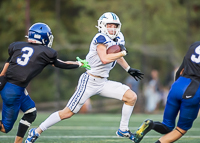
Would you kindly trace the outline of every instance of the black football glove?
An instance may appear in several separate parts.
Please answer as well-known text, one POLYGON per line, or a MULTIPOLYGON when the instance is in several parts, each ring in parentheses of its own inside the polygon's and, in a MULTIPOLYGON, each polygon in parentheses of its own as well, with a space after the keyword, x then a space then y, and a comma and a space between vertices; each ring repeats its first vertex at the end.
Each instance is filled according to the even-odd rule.
POLYGON ((143 73, 142 74, 140 70, 136 69, 130 68, 128 71, 129 74, 134 77, 134 78, 137 82, 139 78, 140 81, 142 79, 144 74, 143 73))
POLYGON ((119 44, 119 46, 121 50, 122 51, 126 51, 127 55, 128 53, 128 52, 124 45, 123 44, 119 44))

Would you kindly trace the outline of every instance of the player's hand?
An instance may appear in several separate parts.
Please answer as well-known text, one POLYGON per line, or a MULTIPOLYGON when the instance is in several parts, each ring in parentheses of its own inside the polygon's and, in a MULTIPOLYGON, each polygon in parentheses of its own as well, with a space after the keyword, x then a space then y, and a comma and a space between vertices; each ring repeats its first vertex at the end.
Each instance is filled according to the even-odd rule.
POLYGON ((128 52, 124 45, 123 44, 119 44, 119 46, 121 50, 122 51, 126 51, 127 55, 128 53, 128 52))
POLYGON ((144 74, 139 70, 137 69, 130 68, 128 71, 129 74, 134 77, 137 82, 139 78, 140 81, 142 79, 144 74))
POLYGON ((83 64, 80 66, 89 70, 91 70, 91 68, 87 61, 85 59, 83 60, 78 57, 76 57, 77 60, 83 64))

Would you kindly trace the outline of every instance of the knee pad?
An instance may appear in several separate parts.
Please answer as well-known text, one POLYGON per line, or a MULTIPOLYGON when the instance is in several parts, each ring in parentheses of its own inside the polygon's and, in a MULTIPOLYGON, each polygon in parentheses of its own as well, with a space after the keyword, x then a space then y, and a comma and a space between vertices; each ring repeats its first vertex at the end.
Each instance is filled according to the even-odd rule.
POLYGON ((24 113, 24 115, 20 121, 18 129, 17 136, 21 137, 23 138, 26 132, 30 126, 31 124, 35 119, 37 114, 35 106, 34 108, 32 108, 28 110, 24 113))
POLYGON ((35 119, 37 115, 37 112, 35 107, 33 108, 32 108, 28 110, 24 113, 24 115, 21 120, 20 123, 25 124, 25 125, 30 126, 30 125, 35 119))

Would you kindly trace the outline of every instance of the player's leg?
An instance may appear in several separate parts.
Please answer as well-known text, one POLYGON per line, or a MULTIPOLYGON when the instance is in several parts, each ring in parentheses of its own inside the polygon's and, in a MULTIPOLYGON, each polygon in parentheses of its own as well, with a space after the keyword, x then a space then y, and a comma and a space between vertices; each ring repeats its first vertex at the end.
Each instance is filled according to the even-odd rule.
POLYGON ((134 106, 137 100, 137 96, 135 92, 130 89, 128 89, 124 94, 122 100, 122 102, 123 100, 125 104, 130 106, 134 106))
POLYGON ((132 114, 133 109, 137 99, 137 95, 132 90, 128 89, 123 96, 122 101, 124 101, 124 103, 122 109, 122 115, 120 123, 120 130, 129 130, 128 128, 129 120, 132 114))
POLYGON ((4 126, 2 123, 2 120, 0 120, 0 131, 4 133, 6 133, 4 126))
POLYGON ((2 116, 1 125, 1 131, 5 133, 7 133, 12 129, 15 122, 18 116, 18 115, 20 108, 21 103, 20 98, 21 95, 19 94, 21 93, 19 88, 18 87, 18 86, 12 84, 7 82, 3 90, 1 90, 1 95, 3 102, 2 116), (13 90, 10 90, 11 89, 13 90))
POLYGON ((144 121, 142 125, 139 127, 135 133, 135 143, 139 143, 148 132, 152 129, 159 133, 164 134, 166 134, 170 132, 175 126, 175 120, 179 111, 180 107, 180 105, 181 101, 179 100, 181 96, 182 96, 184 91, 181 88, 185 86, 189 85, 190 81, 189 79, 188 82, 186 85, 182 85, 186 83, 184 82, 180 82, 181 84, 180 86, 179 82, 175 82, 172 86, 169 93, 167 100, 163 117, 163 122, 152 122, 152 121, 148 119, 144 121))
MULTIPOLYGON (((178 126, 179 126, 181 127, 176 127, 176 129, 175 129, 169 133, 161 137, 156 143, 169 143, 174 142, 182 137, 187 131, 188 130, 192 127, 193 122, 196 118, 198 113, 199 107, 198 108, 198 103, 196 105, 196 109, 192 109, 188 107, 187 108, 186 110, 191 111, 190 112, 190 114, 186 113, 188 112, 180 113, 179 121, 178 122, 178 126), (184 114, 187 115, 183 119, 184 114), (182 129, 183 128, 185 129, 182 129)), ((192 102, 195 103, 195 102, 196 101, 192 102)), ((185 110, 181 110, 184 111, 185 111, 185 110)), ((196 100, 198 101, 198 99, 196 100)))
POLYGON ((84 103, 88 98, 87 94, 88 90, 86 90, 86 87, 88 83, 89 77, 89 75, 84 73, 80 78, 79 81, 78 85, 75 92, 70 99, 66 107, 63 109, 59 111, 52 113, 44 122, 40 124, 39 128, 36 129, 36 132, 40 134, 51 126, 58 122, 62 120, 67 119, 74 115, 74 113, 77 113, 80 109, 84 103))
POLYGON ((18 127, 18 131, 15 139, 15 143, 21 143, 23 140, 24 136, 26 133, 28 129, 34 120, 35 120, 37 113, 35 106, 35 104, 33 100, 31 99, 26 90, 24 90, 24 93, 26 93, 22 95, 21 100, 21 105, 20 109, 24 112, 24 114, 19 123, 18 127))
POLYGON ((182 96, 177 96, 182 102, 180 106, 180 111, 178 123, 176 128, 172 131, 164 136, 160 138, 158 142, 160 141, 162 143, 170 143, 175 141, 179 139, 191 128, 194 121, 197 117, 199 109, 200 95, 200 88, 199 88, 196 93, 194 97, 189 99, 182 99, 182 96))
POLYGON ((158 140, 162 143, 170 143, 175 141, 179 139, 191 128, 194 121, 197 118, 199 109, 200 96, 199 98, 200 93, 200 89, 199 89, 193 98, 189 99, 182 99, 182 105, 181 103, 179 118, 178 123, 176 129, 162 137, 158 140))
MULTIPOLYGON (((57 123, 62 120, 70 118, 72 116, 79 111, 82 106, 86 100, 90 97, 92 93, 90 92, 89 87, 87 87, 89 80, 89 75, 85 73, 83 74, 82 74, 79 80, 79 82, 76 90, 72 97, 70 99, 67 105, 63 110, 57 111, 51 114, 45 121, 41 123, 39 127, 34 129, 34 128, 29 131, 29 134, 25 142, 26 143, 30 143, 35 142, 35 141, 40 135, 43 132, 53 125, 57 123), (90 94, 87 93, 89 92, 90 94)), ((94 91, 96 90, 94 89, 93 89, 94 91)))
POLYGON ((22 143, 24 136, 26 133, 29 127, 34 120, 35 120, 36 116, 36 108, 33 108, 29 109, 26 113, 25 111, 24 115, 20 121, 18 128, 18 131, 16 136, 15 141, 14 143, 22 143))
POLYGON ((137 99, 137 95, 132 90, 128 89, 125 93, 122 99, 123 102, 124 100, 124 103, 122 109, 122 114, 119 128, 117 132, 115 133, 119 136, 123 137, 127 137, 131 140, 134 140, 134 136, 133 135, 130 131, 128 127, 130 118, 132 114, 134 107, 135 104, 137 99))
POLYGON ((133 134, 130 131, 128 127, 129 123, 130 115, 131 117, 132 113, 135 103, 137 99, 137 95, 127 86, 119 82, 112 81, 108 80, 109 81, 106 81, 102 90, 100 94, 105 97, 113 98, 116 99, 124 101, 124 103, 122 109, 122 115, 119 128, 116 134, 121 137, 127 137, 131 140, 135 139, 134 138, 133 134))
POLYGON ((163 143, 170 143, 174 142, 183 136, 187 131, 182 129, 178 127, 176 127, 176 129, 161 137, 157 142, 160 143, 158 142, 163 143))
POLYGON ((46 130, 53 125, 61 121, 62 120, 67 119, 74 115, 74 113, 67 107, 66 107, 62 110, 60 110, 53 113, 43 122, 40 124, 39 128, 36 129, 36 132, 40 134, 44 131, 46 130))
POLYGON ((48 129, 48 128, 61 121, 62 119, 67 119, 67 115, 68 117, 68 118, 72 116, 74 113, 70 111, 68 107, 65 107, 63 110, 57 111, 51 114, 45 121, 40 124, 38 128, 33 128, 29 130, 28 136, 26 140, 25 139, 25 143, 34 143, 40 135, 43 132, 48 129), (65 118, 62 117, 63 114, 67 114, 65 116, 65 118))
POLYGON ((59 115, 59 111, 57 111, 53 113, 43 122, 42 122, 38 128, 33 128, 29 130, 28 136, 26 140, 25 139, 25 143, 34 143, 43 131, 47 130, 48 128, 57 123, 60 121, 61 121, 61 119, 59 115))

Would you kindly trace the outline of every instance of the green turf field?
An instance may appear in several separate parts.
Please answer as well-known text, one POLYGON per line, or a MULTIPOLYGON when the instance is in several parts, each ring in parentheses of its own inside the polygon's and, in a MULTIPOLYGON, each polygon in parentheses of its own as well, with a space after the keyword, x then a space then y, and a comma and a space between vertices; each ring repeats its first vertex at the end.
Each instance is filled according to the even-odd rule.
MULTIPOLYGON (((129 139, 117 137, 115 133, 119 126, 120 114, 78 114, 67 120, 62 121, 53 126, 43 133, 37 141, 37 143, 123 143, 128 143, 132 142, 129 139)), ((193 127, 185 136, 180 139, 177 143, 200 143, 200 117, 198 117, 194 123, 193 127)), ((133 133, 143 121, 147 118, 160 121, 162 120, 162 115, 157 115, 137 114, 133 114, 130 121, 130 129, 133 133)), ((15 124, 14 128, 8 134, 0 133, 0 143, 13 143, 15 135, 17 131, 17 126, 22 115, 21 113, 19 116, 20 117, 15 124)), ((161 136, 154 131, 150 131, 140 143, 153 143, 161 136)), ((30 128, 36 127, 45 119, 51 114, 49 113, 43 113, 39 112, 37 117, 35 121, 30 128)), ((26 136, 27 138, 27 133, 26 136)))

